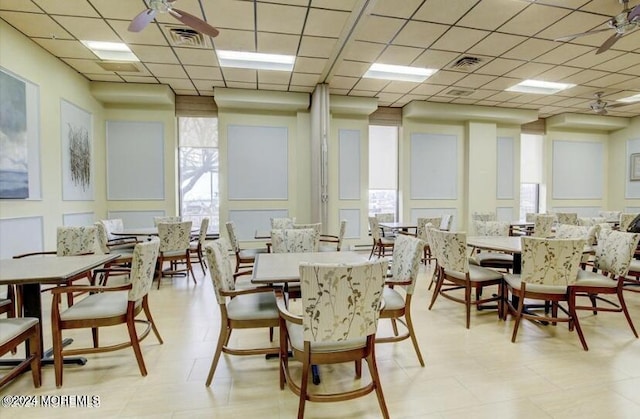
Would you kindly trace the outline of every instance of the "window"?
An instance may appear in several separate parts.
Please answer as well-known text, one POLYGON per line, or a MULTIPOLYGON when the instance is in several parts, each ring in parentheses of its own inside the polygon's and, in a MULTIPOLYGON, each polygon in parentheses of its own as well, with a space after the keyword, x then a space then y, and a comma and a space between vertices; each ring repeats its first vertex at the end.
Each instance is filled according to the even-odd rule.
POLYGON ((543 159, 543 138, 541 135, 521 134, 521 160, 520 211, 520 220, 526 219, 526 213, 537 213, 542 211, 540 199, 540 186, 542 183, 543 159))
POLYGON ((219 233, 219 185, 218 181, 219 165, 218 136, 218 118, 178 117, 178 128, 180 199, 180 214, 184 220, 192 220, 197 226, 205 216, 210 218, 209 233, 219 233))
POLYGON ((398 201, 398 126, 384 126, 370 125, 369 130, 369 214, 372 215, 380 213, 392 213, 397 221, 398 201))

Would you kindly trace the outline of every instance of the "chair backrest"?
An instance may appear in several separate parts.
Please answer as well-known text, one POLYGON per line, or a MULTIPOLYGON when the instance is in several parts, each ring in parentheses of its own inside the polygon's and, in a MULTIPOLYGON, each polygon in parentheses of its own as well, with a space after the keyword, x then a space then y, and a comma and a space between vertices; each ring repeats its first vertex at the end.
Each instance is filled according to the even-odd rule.
POLYGON ((204 217, 201 222, 198 237, 198 241, 202 246, 206 240, 207 233, 209 224, 209 220, 210 221, 208 217, 204 217))
POLYGON ((605 218, 606 221, 619 221, 620 219, 621 211, 599 211, 598 216, 601 217, 605 218))
POLYGON ((442 217, 435 217, 429 218, 425 217, 417 218, 417 229, 416 234, 417 238, 427 242, 427 236, 426 225, 430 223, 432 227, 437 228, 441 225, 442 221, 442 217))
POLYGON ((158 235, 160 239, 160 252, 185 251, 190 247, 190 237, 192 225, 192 221, 186 221, 184 222, 180 222, 158 223, 157 227, 158 229, 158 235))
POLYGON ((465 273, 469 272, 469 264, 467 252, 467 248, 466 233, 462 232, 450 232, 433 229, 430 230, 431 246, 437 260, 438 265, 446 270, 451 271, 465 273))
POLYGON ((301 263, 300 274, 303 312, 303 340, 311 342, 335 342, 367 337, 376 333, 383 287, 389 261, 383 258, 359 264, 319 264, 301 263))
POLYGON ((313 252, 318 251, 319 241, 319 235, 315 229, 273 229, 271 232, 271 239, 272 251, 275 253, 290 253, 313 252))
POLYGON ((297 229, 314 229, 317 233, 318 235, 322 234, 322 223, 309 223, 307 224, 293 224, 292 228, 297 229))
POLYGON ((392 257, 392 262, 390 268, 391 278, 387 279, 388 282, 410 282, 410 284, 405 286, 407 294, 412 294, 414 290, 416 281, 418 274, 425 241, 407 235, 399 234, 395 240, 392 257))
POLYGON ((605 223, 607 221, 605 217, 578 217, 577 225, 582 226, 593 226, 593 225, 605 223))
POLYGON ((380 222, 394 222, 395 220, 395 214, 391 213, 379 213, 375 214, 376 219, 380 222))
POLYGON ((620 214, 619 223, 619 229, 620 231, 624 231, 626 232, 629 227, 631 223, 639 214, 635 213, 622 213, 620 214))
POLYGON ((600 226, 599 224, 592 226, 580 226, 574 225, 560 224, 556 226, 555 238, 560 239, 584 239, 587 245, 593 245, 596 243, 599 231, 600 231, 600 226))
POLYGON ((95 226, 68 227, 57 227, 57 246, 56 250, 58 256, 70 256, 94 253, 96 249, 96 244, 97 230, 95 226))
POLYGON ((154 216, 154 226, 158 226, 159 223, 171 223, 182 222, 182 217, 178 216, 154 216))
POLYGON ((274 229, 292 229, 296 219, 295 217, 292 218, 282 217, 280 218, 271 218, 271 228, 274 229))
POLYGON ((522 247, 521 280, 526 283, 552 285, 571 285, 576 279, 585 243, 584 239, 549 239, 533 237, 522 237, 522 247))
MULTIPOLYGON (((533 213, 526 213, 525 217, 525 221, 529 223, 534 223, 535 221, 536 216, 541 215, 543 214, 533 213)), ((554 218, 555 220, 555 217, 554 218)))
POLYGON ((578 225, 578 217, 577 213, 568 213, 558 212, 555 214, 557 219, 558 224, 578 225))
POLYGON ((136 244, 133 250, 133 254, 131 264, 130 280, 132 287, 128 293, 128 301, 138 301, 148 294, 152 284, 155 273, 156 262, 159 251, 160 242, 156 237, 153 240, 139 243, 136 244))
POLYGON ((595 260, 595 267, 603 271, 618 277, 627 275, 631 261, 634 255, 640 239, 640 234, 617 231, 611 231, 603 242, 598 244, 595 260))
POLYGON ((118 232, 124 230, 124 225, 123 220, 118 218, 119 219, 107 219, 99 220, 98 223, 102 224, 105 228, 108 240, 114 240, 118 238, 118 236, 114 235, 113 232, 118 232))
POLYGON ((235 222, 231 221, 227 222, 226 221, 227 234, 228 232, 229 239, 231 246, 235 253, 237 253, 241 250, 239 244, 239 242, 237 238, 236 231, 235 222))
MULTIPOLYGON (((445 231, 450 231, 451 229, 453 219, 453 215, 447 214, 442 215, 442 220, 439 229, 445 231)), ((434 228, 439 228, 436 226, 434 226, 434 228)))
POLYGON ((108 234, 104 224, 100 221, 96 221, 94 225, 96 229, 96 235, 99 247, 103 253, 107 254, 110 253, 110 249, 108 245, 108 234))
POLYGON ((546 214, 537 214, 534 218, 534 227, 532 235, 534 237, 539 237, 546 238, 552 236, 552 228, 555 221, 555 216, 546 214))
POLYGON ((347 220, 341 220, 340 225, 340 227, 338 237, 337 250, 340 251, 342 246, 342 244, 346 230, 347 220))
POLYGON ((217 302, 221 305, 226 304, 226 297, 220 294, 224 291, 231 291, 235 289, 235 284, 233 272, 227 251, 228 245, 223 239, 218 239, 204 247, 208 263, 211 278, 217 302))
POLYGON ((472 220, 475 221, 497 221, 497 216, 495 212, 473 212, 472 215, 472 220))
POLYGON ((380 227, 378 219, 374 216, 370 216, 369 218, 368 216, 370 231, 371 235, 374 240, 377 241, 381 240, 381 234, 380 227))
POLYGON ((482 236, 508 236, 510 229, 510 223, 501 221, 481 221, 475 220, 473 222, 477 235, 482 236))

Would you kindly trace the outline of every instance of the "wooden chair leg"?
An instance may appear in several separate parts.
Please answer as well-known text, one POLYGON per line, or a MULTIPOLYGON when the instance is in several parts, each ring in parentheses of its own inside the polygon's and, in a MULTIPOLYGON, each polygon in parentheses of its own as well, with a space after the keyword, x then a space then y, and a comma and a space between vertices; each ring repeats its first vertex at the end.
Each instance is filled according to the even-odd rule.
POLYGON ((208 388, 211 384, 223 348, 228 340, 230 335, 229 330, 226 324, 221 324, 218 342, 216 349, 209 372, 207 378, 206 385, 208 388))
MULTIPOLYGON (((311 369, 310 357, 310 353, 307 351, 305 351, 305 358, 303 362, 302 371, 302 375, 300 388, 300 392, 298 414, 298 419, 303 419, 304 417, 305 404, 307 399, 308 384, 309 378, 309 373, 311 369)), ((309 346, 306 343, 305 346, 309 346)))
POLYGON ((146 376, 147 372, 142 353, 140 346, 139 339, 135 328, 135 324, 132 314, 127 321, 127 327, 132 346, 134 351, 139 368, 142 376, 146 376))
POLYGON ((418 345, 417 338, 414 331, 413 324, 408 306, 405 312, 405 316, 406 322, 410 337, 417 355, 420 364, 423 368, 425 365, 418 345))
POLYGON ((466 328, 469 329, 470 327, 470 322, 471 300, 471 287, 469 283, 467 283, 465 287, 465 296, 466 318, 466 328))
POLYGON ((622 286, 619 286, 617 292, 618 298, 620 303, 621 309, 624 314, 631 329, 635 337, 638 338, 639 336, 635 328, 627 308, 626 302, 625 302, 623 294, 623 290, 622 286))
POLYGON ((156 337, 160 344, 163 344, 163 340, 157 328, 154 320, 152 316, 149 308, 147 296, 144 296, 143 299, 142 303, 144 312, 147 319, 151 325, 153 331, 156 337))
POLYGON ((519 296, 518 301, 518 306, 517 311, 515 317, 514 329, 512 335, 512 340, 511 338, 512 343, 515 343, 517 335, 518 330, 522 319, 522 314, 524 307, 524 294, 523 294, 519 296))
POLYGON ((99 332, 98 328, 94 327, 93 329, 92 327, 92 336, 93 346, 94 348, 98 348, 99 344, 99 332))
POLYGON ((37 324, 34 329, 35 329, 34 333, 30 336, 29 341, 29 345, 31 353, 31 360, 30 365, 34 387, 39 388, 41 385, 41 359, 40 328, 40 324, 37 324))
POLYGON ((375 357, 375 350, 373 344, 370 354, 366 358, 367 363, 368 365, 378 401, 382 412, 383 418, 389 419, 389 414, 384 397, 378 372, 375 357))

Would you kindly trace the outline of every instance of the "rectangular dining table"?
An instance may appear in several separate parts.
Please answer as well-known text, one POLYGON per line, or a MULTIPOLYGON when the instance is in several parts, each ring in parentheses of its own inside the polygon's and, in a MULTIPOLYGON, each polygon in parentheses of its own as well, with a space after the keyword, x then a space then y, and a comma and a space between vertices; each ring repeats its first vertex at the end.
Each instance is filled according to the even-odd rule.
MULTIPOLYGON (((36 317, 40 322, 41 340, 40 338, 41 349, 43 349, 41 284, 63 284, 69 279, 90 271, 107 263, 119 257, 119 254, 94 254, 78 256, 48 256, 28 257, 16 259, 0 259, 0 284, 11 284, 20 286, 22 290, 23 313, 25 317, 36 317)), ((51 350, 42 351, 42 362, 48 364, 53 363, 51 350)), ((65 363, 75 363, 84 365, 86 359, 78 357, 65 359, 65 363)), ((67 345, 71 340, 64 340, 67 345)), ((16 360, 5 360, 10 363, 16 360)))

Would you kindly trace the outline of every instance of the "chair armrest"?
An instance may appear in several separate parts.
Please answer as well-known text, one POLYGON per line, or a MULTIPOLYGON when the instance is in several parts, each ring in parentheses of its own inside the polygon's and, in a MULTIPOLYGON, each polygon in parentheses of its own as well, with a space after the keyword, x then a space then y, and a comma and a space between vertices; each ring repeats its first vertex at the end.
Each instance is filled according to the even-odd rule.
POLYGON ((336 243, 339 241, 339 237, 334 235, 326 235, 322 234, 324 235, 320 235, 319 241, 324 242, 329 242, 336 243))
POLYGON ((411 281, 400 281, 390 280, 386 280, 385 283, 385 285, 387 285, 391 287, 396 286, 407 286, 411 284, 411 281))
POLYGON ((288 310, 283 290, 278 289, 275 290, 276 302, 279 313, 281 318, 287 321, 297 324, 302 324, 302 316, 295 315, 288 310))
POLYGON ((55 255, 58 253, 55 251, 44 251, 42 252, 33 252, 21 254, 13 256, 13 259, 18 259, 26 257, 42 255, 55 255))
POLYGON ((396 232, 398 233, 396 234, 409 235, 407 236, 417 237, 417 233, 413 233, 408 231, 400 230, 396 232))
POLYGON ((128 290, 132 288, 132 284, 128 283, 130 284, 126 284, 115 286, 101 286, 81 285, 61 286, 50 289, 53 295, 58 294, 73 292, 104 292, 123 291, 128 290))
POLYGON ((220 295, 225 296, 233 297, 241 295, 254 294, 258 293, 273 292, 275 288, 268 286, 262 287, 245 288, 232 291, 220 291, 220 295))

